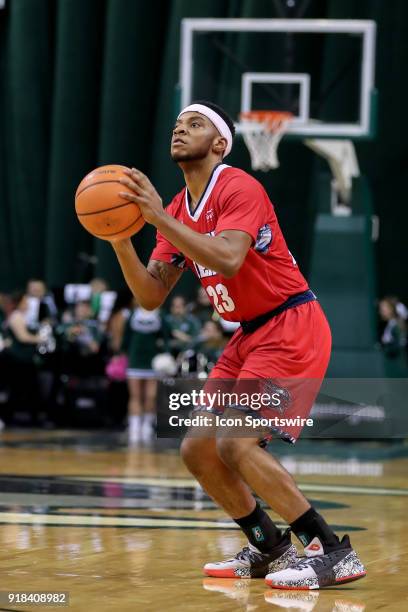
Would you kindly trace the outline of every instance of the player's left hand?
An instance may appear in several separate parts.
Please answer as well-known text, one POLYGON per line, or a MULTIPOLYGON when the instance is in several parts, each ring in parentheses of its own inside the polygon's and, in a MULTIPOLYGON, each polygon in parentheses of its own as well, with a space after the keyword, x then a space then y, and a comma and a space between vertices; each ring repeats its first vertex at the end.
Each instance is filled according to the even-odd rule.
POLYGON ((147 176, 135 168, 124 170, 129 178, 121 178, 119 182, 129 190, 119 192, 120 197, 128 201, 137 203, 146 222, 150 223, 154 225, 163 213, 163 207, 162 200, 147 176))

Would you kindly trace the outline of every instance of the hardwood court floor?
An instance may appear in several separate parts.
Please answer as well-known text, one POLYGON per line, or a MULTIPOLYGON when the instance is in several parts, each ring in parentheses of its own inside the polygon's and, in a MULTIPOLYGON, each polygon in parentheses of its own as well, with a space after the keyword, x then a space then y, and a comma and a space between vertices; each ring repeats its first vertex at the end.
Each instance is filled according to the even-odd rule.
MULTIPOLYGON (((185 470, 174 446, 153 448, 127 449, 119 435, 84 432, 34 432, 20 431, 2 433, 0 440, 0 591, 69 591, 71 611, 208 611, 258 611, 283 609, 322 612, 359 612, 375 610, 408 610, 407 581, 408 447, 401 444, 387 445, 360 443, 299 442, 294 449, 280 443, 275 447, 282 461, 295 476, 306 494, 340 534, 349 533, 353 543, 367 567, 368 578, 334 589, 317 592, 272 591, 260 580, 249 581, 202 578, 201 567, 206 561, 222 559, 236 552, 244 544, 240 532, 207 498, 185 470)), ((43 610, 37 606, 2 604, 1 610, 43 610)))

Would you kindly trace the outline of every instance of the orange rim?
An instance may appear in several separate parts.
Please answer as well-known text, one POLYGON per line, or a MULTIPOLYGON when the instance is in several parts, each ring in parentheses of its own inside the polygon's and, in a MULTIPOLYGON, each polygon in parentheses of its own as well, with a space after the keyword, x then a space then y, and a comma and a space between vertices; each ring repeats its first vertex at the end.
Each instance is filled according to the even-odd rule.
POLYGON ((254 110, 252 111, 243 112, 239 115, 241 120, 259 123, 264 123, 269 126, 279 125, 283 122, 287 122, 292 120, 294 116, 293 113, 286 111, 278 111, 254 110))
POLYGON ((240 118, 249 120, 258 121, 265 121, 278 119, 279 120, 289 120, 293 118, 293 113, 286 111, 278 111, 255 110, 251 111, 243 112, 240 114, 240 118))

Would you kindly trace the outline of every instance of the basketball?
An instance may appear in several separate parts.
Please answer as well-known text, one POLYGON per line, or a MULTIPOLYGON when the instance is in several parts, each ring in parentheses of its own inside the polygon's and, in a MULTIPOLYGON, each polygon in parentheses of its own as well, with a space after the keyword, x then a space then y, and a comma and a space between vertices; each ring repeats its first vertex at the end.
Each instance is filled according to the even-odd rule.
POLYGON ((119 165, 105 165, 93 170, 84 177, 77 188, 75 196, 75 208, 79 221, 87 231, 96 237, 104 240, 121 239, 129 237, 139 232, 145 222, 138 205, 133 202, 127 201, 119 196, 119 191, 126 191, 126 187, 119 182, 121 178, 128 178, 124 171, 127 167, 119 165))

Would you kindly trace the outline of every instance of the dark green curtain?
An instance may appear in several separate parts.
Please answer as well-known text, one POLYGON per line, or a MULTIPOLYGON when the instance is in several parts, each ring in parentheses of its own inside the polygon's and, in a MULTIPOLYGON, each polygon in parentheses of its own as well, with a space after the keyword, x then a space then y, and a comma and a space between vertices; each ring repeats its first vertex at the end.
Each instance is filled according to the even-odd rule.
MULTIPOLYGON (((62 279, 81 280, 81 253, 93 253, 93 237, 86 232, 78 231, 78 222, 73 211, 73 195, 81 177, 95 166, 98 154, 100 110, 104 25, 104 3, 99 0, 93 0, 82 3, 80 12, 76 0, 65 0, 58 3, 55 24, 54 72, 50 124, 51 135, 48 165, 48 211, 44 219, 47 231, 42 255, 46 278, 51 285, 59 286, 62 279)), ((20 4, 28 4, 20 0, 20 4)))
MULTIPOLYGON (((163 49, 163 41, 166 31, 169 3, 159 3, 163 7, 159 12, 157 2, 146 3, 142 0, 109 0, 106 9, 106 19, 101 99, 100 136, 98 151, 98 164, 117 163, 137 167, 149 175, 151 170, 149 157, 153 141, 154 120, 158 93, 158 80, 156 76, 160 74, 163 49)), ((98 258, 97 273, 105 278, 112 284, 116 284, 118 277, 118 265, 111 246, 103 241, 95 239, 95 252, 98 258)), ((154 236, 153 227, 146 226, 137 237, 138 249, 145 259, 154 236)))
POLYGON ((28 274, 41 277, 44 273, 44 252, 46 233, 50 119, 52 99, 52 81, 54 54, 52 41, 54 28, 52 6, 47 2, 12 2, 5 14, 0 14, 2 21, 1 37, 2 41, 1 80, 2 84, 1 149, 3 156, 0 192, 2 197, 1 210, 1 249, 2 253, 0 279, 6 286, 22 284, 28 274))
MULTIPOLYGON (((166 203, 182 186, 182 174, 169 158, 169 137, 176 110, 175 90, 179 71, 180 20, 185 17, 282 17, 287 3, 267 0, 154 0, 60 0, 9 0, 0 15, 0 258, 0 291, 21 287, 30 276, 44 277, 51 286, 88 279, 91 273, 106 277, 114 288, 124 282, 109 245, 90 237, 77 222, 74 212, 74 189, 85 173, 102 163, 134 164, 149 174, 166 203), (94 271, 86 264, 90 256, 99 260, 94 271)), ((360 0, 311 0, 304 17, 337 18, 370 18, 378 21, 377 84, 380 94, 379 133, 375 142, 357 144, 359 160, 374 193, 376 210, 382 223, 378 249, 378 270, 379 292, 393 292, 408 300, 408 288, 399 263, 405 261, 408 210, 405 193, 407 127, 405 117, 408 84, 402 73, 408 54, 408 4, 403 0, 360 0)), ((314 213, 313 192, 318 163, 312 154, 299 143, 283 142, 280 148, 281 168, 270 174, 257 173, 274 202, 291 249, 307 271, 314 213)), ((354 52, 352 40, 342 53, 334 43, 302 49, 305 66, 311 67, 324 92, 334 72, 341 67, 345 54, 354 52)), ((233 112, 237 95, 231 90, 230 75, 215 51, 207 58, 219 93, 233 112)), ((244 36, 233 50, 240 58, 252 53, 283 58, 279 43, 273 47, 252 49, 244 36)), ((133 239, 143 259, 147 259, 154 240, 154 229, 147 227, 133 239)), ((323 100, 328 117, 337 104, 354 109, 354 101, 343 92, 329 95, 323 100)), ((250 168, 246 149, 238 139, 228 163, 250 168)), ((193 278, 186 274, 179 289, 189 292, 194 290, 193 278)))

